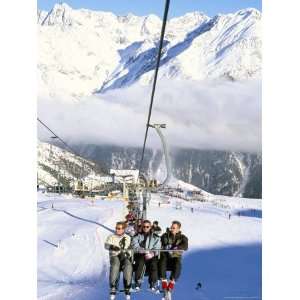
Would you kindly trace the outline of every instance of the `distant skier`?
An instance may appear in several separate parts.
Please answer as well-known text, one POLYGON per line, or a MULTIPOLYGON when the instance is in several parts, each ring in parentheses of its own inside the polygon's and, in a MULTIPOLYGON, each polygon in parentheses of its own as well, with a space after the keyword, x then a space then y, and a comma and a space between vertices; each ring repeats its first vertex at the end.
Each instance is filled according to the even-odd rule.
POLYGON ((138 219, 135 226, 135 230, 136 234, 141 233, 142 233, 143 229, 142 226, 143 228, 143 221, 142 219, 138 219))
POLYGON ((124 222, 116 222, 116 232, 108 237, 105 243, 105 249, 109 250, 110 258, 110 273, 109 277, 110 291, 110 299, 114 300, 118 289, 118 285, 120 277, 120 272, 123 271, 123 281, 126 298, 126 300, 130 300, 130 292, 132 276, 132 269, 133 271, 131 256, 132 258, 132 253, 130 249, 131 237, 125 234, 125 226, 126 226, 124 222))
POLYGON ((181 271, 181 267, 182 251, 186 251, 188 248, 188 238, 180 232, 181 224, 179 221, 173 221, 171 227, 163 234, 161 238, 162 248, 166 250, 181 250, 179 251, 161 252, 160 260, 159 263, 160 277, 162 281, 162 290, 173 290, 175 283, 180 276, 181 271), (168 282, 166 273, 167 271, 167 266, 171 266, 171 272, 169 284, 168 282))
POLYGON ((132 222, 136 220, 134 213, 131 211, 125 216, 127 217, 125 217, 128 222, 132 222))
POLYGON ((160 236, 162 232, 162 230, 160 226, 159 225, 158 221, 154 221, 152 227, 152 231, 158 235, 160 236))
POLYGON ((126 222, 126 226, 127 224, 125 231, 125 233, 129 235, 131 237, 132 237, 136 234, 135 227, 135 223, 133 222, 126 222))
POLYGON ((151 289, 155 291, 157 287, 158 275, 158 257, 159 253, 155 250, 161 250, 161 244, 160 237, 156 234, 151 231, 151 222, 145 219, 142 226, 142 232, 137 234, 132 240, 132 249, 136 252, 134 258, 136 266, 135 271, 135 284, 136 290, 140 290, 141 286, 142 277, 146 267, 150 268, 149 269, 149 276, 148 281, 151 289))

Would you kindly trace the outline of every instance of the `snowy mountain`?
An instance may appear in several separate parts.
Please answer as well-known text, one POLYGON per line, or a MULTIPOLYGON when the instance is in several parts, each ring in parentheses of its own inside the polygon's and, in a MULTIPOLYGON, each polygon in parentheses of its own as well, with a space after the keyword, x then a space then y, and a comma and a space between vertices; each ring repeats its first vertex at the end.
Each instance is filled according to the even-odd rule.
MULTIPOLYGON (((96 11, 84 9, 73 9, 66 4, 56 4, 50 12, 38 10, 37 17, 39 52, 38 50, 39 97, 57 97, 61 99, 75 99, 88 106, 88 102, 80 101, 94 93, 102 93, 114 89, 125 88, 134 84, 147 85, 151 83, 155 61, 156 50, 161 28, 161 19, 156 15, 140 16, 133 15, 117 16, 110 12, 96 11)), ((209 17, 200 12, 194 12, 168 20, 159 77, 170 79, 174 82, 181 80, 189 80, 196 83, 205 80, 224 80, 244 81, 260 78, 261 74, 261 12, 250 8, 230 14, 209 17)), ((172 154, 173 172, 178 179, 202 188, 210 193, 237 196, 261 198, 261 155, 237 152, 189 149, 176 149, 172 154)), ((139 157, 140 149, 128 147, 105 145, 74 145, 83 156, 97 162, 107 170, 111 168, 136 168, 139 157)), ((164 173, 160 151, 148 150, 145 162, 151 173, 158 176, 164 173)))
MULTIPOLYGON (((39 142, 37 151, 38 161, 38 172, 37 176, 38 184, 45 187, 50 186, 61 185, 67 188, 72 186, 78 179, 83 180, 88 187, 91 183, 95 186, 99 185, 100 182, 112 181, 112 176, 108 175, 114 173, 116 177, 114 179, 116 183, 124 182, 119 180, 124 175, 132 174, 135 178, 134 182, 137 181, 138 172, 135 168, 135 164, 126 169, 122 168, 120 165, 112 164, 112 166, 117 166, 117 170, 110 169, 110 165, 95 162, 76 155, 55 145, 43 142, 39 142)), ((181 188, 185 191, 200 191, 200 188, 173 177, 168 187, 181 188)), ((209 195, 204 190, 203 193, 209 195)))
POLYGON ((89 160, 84 159, 69 152, 61 148, 51 144, 39 142, 38 145, 37 154, 38 164, 37 169, 38 173, 37 176, 38 184, 45 186, 51 186, 56 185, 59 183, 67 187, 73 184, 74 180, 79 178, 83 178, 87 180, 92 177, 94 178, 99 177, 104 174, 104 170, 100 166, 93 162, 89 160))
MULTIPOLYGON (((193 185, 213 194, 231 196, 238 196, 248 198, 262 198, 262 188, 261 184, 262 180, 261 171, 262 163, 260 154, 254 154, 239 152, 218 151, 206 150, 171 148, 170 153, 173 176, 178 179, 193 185)), ((96 162, 107 169, 111 168, 118 169, 133 169, 138 168, 141 154, 141 148, 103 145, 74 145, 75 149, 84 156, 96 162)), ((165 165, 161 150, 146 149, 144 161, 144 171, 148 172, 150 178, 157 178, 161 180, 165 177, 165 165)))
MULTIPOLYGON (((102 92, 112 89, 125 87, 137 82, 143 85, 147 85, 151 82, 155 63, 156 52, 161 26, 161 19, 154 15, 150 15, 141 17, 130 14, 121 17, 109 12, 95 11, 84 9, 73 9, 66 4, 56 4, 50 12, 41 11, 37 13, 39 52, 38 62, 39 78, 39 95, 70 95, 76 98, 98 92, 102 92)), ((159 76, 167 78, 197 80, 225 78, 231 80, 241 80, 260 77, 261 71, 261 13, 254 9, 244 9, 232 14, 220 15, 211 18, 199 12, 189 13, 181 17, 170 19, 167 25, 164 47, 159 76)))

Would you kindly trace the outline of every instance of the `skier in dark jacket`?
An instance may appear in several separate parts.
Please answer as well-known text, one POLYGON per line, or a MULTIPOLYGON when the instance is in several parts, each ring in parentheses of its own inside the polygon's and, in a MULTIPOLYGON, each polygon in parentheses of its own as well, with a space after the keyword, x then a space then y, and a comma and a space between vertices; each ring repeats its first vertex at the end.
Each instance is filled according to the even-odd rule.
POLYGON ((163 290, 172 290, 181 273, 181 262, 183 251, 186 251, 188 248, 188 238, 180 232, 181 224, 179 221, 173 221, 171 227, 162 235, 161 239, 162 249, 167 250, 173 250, 169 252, 161 252, 160 260, 159 263, 160 277, 162 281, 162 286, 163 290), (168 265, 171 266, 171 272, 169 284, 166 275, 168 265))
POLYGON ((159 225, 158 221, 154 221, 152 227, 152 231, 158 235, 160 236, 162 232, 162 230, 160 226, 159 225))
POLYGON ((158 279, 158 258, 159 252, 154 250, 161 250, 161 242, 160 237, 151 231, 151 222, 147 220, 143 221, 142 232, 133 237, 131 245, 135 253, 134 257, 135 265, 135 284, 136 290, 139 290, 141 286, 141 282, 145 268, 145 267, 149 267, 149 280, 150 288, 155 291, 158 279))

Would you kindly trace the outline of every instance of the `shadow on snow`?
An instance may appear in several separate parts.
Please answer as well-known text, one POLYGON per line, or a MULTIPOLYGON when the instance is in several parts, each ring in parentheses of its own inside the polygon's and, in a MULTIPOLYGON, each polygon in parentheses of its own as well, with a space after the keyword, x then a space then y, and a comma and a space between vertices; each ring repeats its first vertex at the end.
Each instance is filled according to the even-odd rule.
MULTIPOLYGON (((261 286, 262 282, 261 273, 261 244, 251 244, 247 245, 239 245, 208 249, 201 249, 188 252, 183 259, 183 270, 180 279, 176 284, 172 299, 177 300, 187 299, 192 300, 206 300, 239 299, 247 298, 256 299, 261 299, 261 286), (201 283, 201 289, 197 286, 201 283)), ((72 281, 59 281, 49 277, 48 280, 40 280, 39 285, 47 284, 51 283, 60 286, 62 285, 77 286, 76 300, 96 300, 107 296, 109 291, 107 270, 90 278, 82 278, 72 281)), ((145 299, 150 300, 158 299, 160 295, 154 295, 148 292, 132 293, 132 300, 145 299)), ((145 289, 147 284, 144 284, 145 289)))
POLYGON ((237 299, 241 298, 261 299, 261 288, 262 282, 261 267, 261 244, 251 244, 247 245, 240 245, 209 249, 204 249, 192 251, 184 257, 183 264, 183 273, 176 287, 173 300, 181 300, 188 296, 188 300, 197 300, 201 299, 206 300, 237 299), (200 282, 203 288, 196 287, 200 282))
POLYGON ((247 217, 260 218, 261 220, 262 216, 262 210, 256 209, 241 209, 239 210, 234 210, 233 213, 234 215, 239 216, 247 217))

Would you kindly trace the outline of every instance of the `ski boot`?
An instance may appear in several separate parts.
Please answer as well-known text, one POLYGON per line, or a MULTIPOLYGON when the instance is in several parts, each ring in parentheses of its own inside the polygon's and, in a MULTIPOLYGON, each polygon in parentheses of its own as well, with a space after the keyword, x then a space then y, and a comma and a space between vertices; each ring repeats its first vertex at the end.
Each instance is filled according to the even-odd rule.
POLYGON ((160 292, 159 289, 158 285, 155 283, 151 283, 150 286, 150 291, 153 293, 158 294, 160 292))
POLYGON ((125 292, 125 298, 126 300, 130 300, 131 298, 130 294, 131 296, 130 289, 126 289, 125 292))
POLYGON ((162 279, 161 284, 163 290, 167 290, 168 288, 168 281, 166 279, 162 279))
POLYGON ((116 298, 117 289, 114 287, 112 287, 110 291, 110 300, 115 300, 116 298))
POLYGON ((117 299, 116 298, 116 294, 114 293, 115 294, 111 293, 110 294, 110 298, 108 299, 113 300, 117 299))
POLYGON ((173 280, 171 280, 168 285, 168 290, 172 291, 173 290, 175 285, 175 281, 173 280))
POLYGON ((135 292, 139 292, 141 289, 141 283, 140 282, 136 282, 133 287, 133 288, 135 292))

